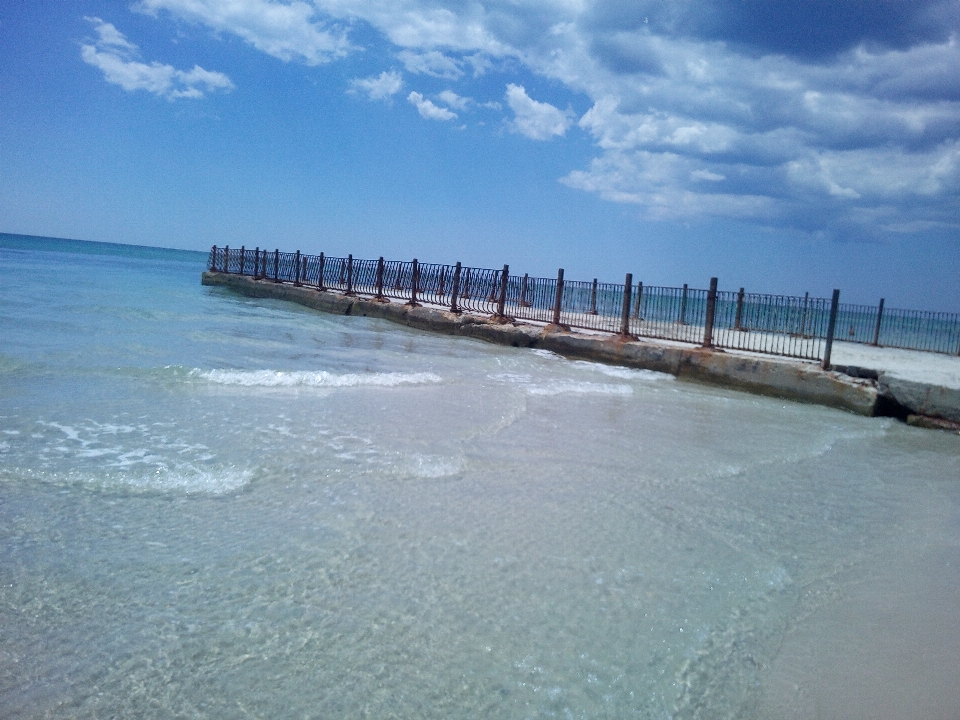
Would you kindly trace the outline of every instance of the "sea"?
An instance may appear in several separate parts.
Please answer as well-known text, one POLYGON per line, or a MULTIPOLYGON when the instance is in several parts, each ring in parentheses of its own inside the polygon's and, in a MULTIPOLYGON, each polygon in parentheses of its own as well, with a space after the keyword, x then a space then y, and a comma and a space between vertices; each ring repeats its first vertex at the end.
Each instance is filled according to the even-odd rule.
POLYGON ((207 253, 0 235, 0 718, 957 718, 960 713, 960 435, 680 381, 668 375, 567 359, 550 353, 422 332, 377 319, 327 315, 277 300, 249 298, 200 284, 207 253))

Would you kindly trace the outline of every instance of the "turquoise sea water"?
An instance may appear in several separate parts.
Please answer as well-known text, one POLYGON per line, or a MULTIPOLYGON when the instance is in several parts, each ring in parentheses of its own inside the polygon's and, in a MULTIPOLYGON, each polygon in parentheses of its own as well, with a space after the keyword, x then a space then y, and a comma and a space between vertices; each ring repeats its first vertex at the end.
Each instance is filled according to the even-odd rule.
POLYGON ((426 334, 373 319, 328 316, 277 301, 249 299, 199 285, 207 254, 0 236, 0 718, 292 718, 685 718, 956 717, 960 690, 960 437, 834 411, 677 382, 665 375, 567 360, 545 353, 426 334))

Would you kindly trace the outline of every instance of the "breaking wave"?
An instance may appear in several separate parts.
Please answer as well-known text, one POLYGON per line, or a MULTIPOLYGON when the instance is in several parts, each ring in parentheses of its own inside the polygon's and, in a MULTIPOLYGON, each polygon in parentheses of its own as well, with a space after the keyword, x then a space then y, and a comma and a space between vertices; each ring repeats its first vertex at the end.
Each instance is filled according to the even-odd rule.
POLYGON ((441 377, 433 373, 402 373, 398 372, 376 373, 353 373, 337 374, 326 371, 227 370, 216 369, 214 370, 192 370, 190 375, 216 384, 251 387, 299 387, 334 388, 368 386, 394 387, 401 385, 415 385, 441 382, 441 377))

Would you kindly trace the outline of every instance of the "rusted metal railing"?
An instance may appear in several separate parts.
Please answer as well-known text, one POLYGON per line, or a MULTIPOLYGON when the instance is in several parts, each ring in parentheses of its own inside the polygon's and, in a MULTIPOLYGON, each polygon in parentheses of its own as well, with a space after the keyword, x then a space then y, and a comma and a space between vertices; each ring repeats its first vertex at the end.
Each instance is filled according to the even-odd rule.
POLYGON ((624 284, 565 280, 562 268, 554 278, 511 275, 507 264, 500 270, 404 261, 372 260, 272 251, 212 247, 207 266, 215 272, 245 274, 261 280, 288 282, 322 291, 333 290, 348 295, 368 296, 385 303, 394 300, 412 305, 429 304, 457 312, 487 314, 503 320, 516 319, 633 337, 643 337, 820 361, 829 367, 833 339, 960 354, 960 315, 884 308, 883 299, 877 307, 839 304, 839 290, 830 298, 787 296, 717 290, 717 278, 711 278, 708 289, 651 286, 633 282, 633 275, 627 273, 624 284))

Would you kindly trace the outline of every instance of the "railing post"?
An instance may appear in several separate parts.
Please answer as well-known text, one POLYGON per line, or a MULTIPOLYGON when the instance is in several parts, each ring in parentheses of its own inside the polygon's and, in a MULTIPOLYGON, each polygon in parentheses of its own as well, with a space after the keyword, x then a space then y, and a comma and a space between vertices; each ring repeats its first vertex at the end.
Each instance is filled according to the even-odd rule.
POLYGON ((268 256, 268 252, 265 248, 262 255, 261 268, 262 279, 267 279, 268 274, 267 265, 268 256))
POLYGON ((497 319, 505 319, 505 304, 508 285, 509 271, 509 265, 505 264, 501 273, 497 309, 497 319))
POLYGON ((563 282, 564 272, 563 268, 559 268, 556 286, 556 291, 553 316, 553 325, 560 325, 561 315, 561 307, 563 292, 563 282))
POLYGON ((838 312, 839 304, 839 289, 834 289, 833 292, 829 317, 824 355, 822 362, 822 366, 824 370, 829 370, 838 312))
POLYGON ((352 254, 349 254, 347 261, 347 289, 345 294, 348 296, 354 295, 353 288, 353 259, 352 254))
POLYGON ((260 258, 259 249, 258 245, 255 249, 254 260, 255 260, 255 264, 253 272, 253 278, 257 279, 259 275, 259 270, 260 258))
POLYGON ((279 250, 275 248, 274 259, 274 283, 280 283, 279 274, 279 250))
POLYGON ((381 255, 378 260, 376 279, 376 293, 375 298, 379 301, 384 301, 385 299, 383 291, 384 275, 384 259, 381 255))
POLYGON ((415 257, 412 262, 411 285, 411 299, 407 304, 413 307, 417 307, 418 305, 417 298, 419 282, 419 265, 418 261, 415 257))
POLYGON ((224 250, 223 269, 223 273, 229 273, 229 267, 228 263, 229 253, 229 246, 225 246, 224 250))
POLYGON ((213 245, 210 252, 209 261, 208 266, 210 271, 216 271, 216 264, 217 246, 213 245))
POLYGON ((322 251, 319 256, 319 265, 317 287, 317 291, 325 291, 326 289, 324 282, 324 275, 325 257, 322 251))
POLYGON ((635 303, 634 316, 635 319, 640 319, 641 302, 643 290, 643 283, 638 281, 637 287, 637 291, 635 303))
POLYGON ((453 277, 453 285, 451 293, 451 299, 450 312, 455 313, 461 313, 460 309, 458 306, 458 296, 460 291, 461 269, 462 271, 461 262, 458 261, 455 266, 453 277))
POLYGON ((682 288, 681 307, 680 306, 679 324, 684 325, 686 324, 685 317, 687 304, 688 286, 685 282, 682 288))
POLYGON ((708 348, 713 347, 713 334, 715 318, 718 278, 711 278, 707 297, 706 312, 704 331, 703 347, 708 348))
POLYGON ((597 287, 598 283, 597 278, 594 278, 592 284, 591 292, 590 309, 586 314, 598 315, 596 302, 597 300, 597 287))
POLYGON ((242 275, 244 274, 245 260, 245 245, 242 245, 241 247, 239 269, 239 274, 242 275))
POLYGON ((879 346, 879 339, 885 299, 881 298, 879 302, 878 310, 872 346, 879 346))
POLYGON ((528 283, 528 275, 526 272, 522 280, 520 298, 518 305, 521 307, 530 307, 531 303, 527 301, 528 283))
POLYGON ((801 338, 806 336, 806 322, 808 310, 809 296, 809 292, 805 292, 803 308, 801 318, 800 330, 799 334, 801 338))
POLYGON ((300 258, 301 254, 298 249, 295 254, 295 263, 294 286, 300 286, 300 258))
POLYGON ((741 330, 745 291, 743 287, 741 287, 738 292, 737 297, 734 330, 741 330))
MULTIPOLYGON (((632 280, 632 273, 627 273, 625 277, 621 318, 620 336, 625 337, 630 337, 629 325, 631 302, 632 280)), ((594 282, 594 291, 596 287, 596 279, 594 282)))
POLYGON ((302 264, 301 283, 307 283, 307 276, 308 260, 307 256, 302 256, 301 260, 302 264))

